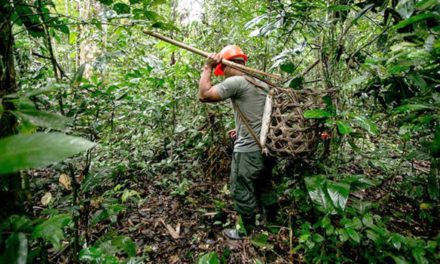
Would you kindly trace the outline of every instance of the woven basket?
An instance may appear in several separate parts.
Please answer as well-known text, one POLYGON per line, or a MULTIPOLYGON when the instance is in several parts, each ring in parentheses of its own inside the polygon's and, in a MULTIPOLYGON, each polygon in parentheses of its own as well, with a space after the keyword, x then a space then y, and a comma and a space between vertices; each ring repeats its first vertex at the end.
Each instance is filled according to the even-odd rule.
POLYGON ((323 125, 322 121, 317 119, 305 119, 303 113, 307 110, 319 108, 323 108, 324 104, 322 98, 325 92, 319 92, 308 89, 296 90, 285 88, 276 87, 271 89, 266 99, 266 103, 263 118, 262 128, 260 136, 260 141, 265 148, 264 151, 269 152, 272 156, 287 157, 302 157, 309 156, 316 151, 323 125))

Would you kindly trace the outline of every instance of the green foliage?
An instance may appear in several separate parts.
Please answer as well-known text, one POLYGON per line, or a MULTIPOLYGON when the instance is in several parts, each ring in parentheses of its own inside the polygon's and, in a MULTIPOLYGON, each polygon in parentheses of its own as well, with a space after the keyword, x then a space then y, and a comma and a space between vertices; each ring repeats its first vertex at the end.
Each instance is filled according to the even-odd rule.
POLYGON ((320 109, 313 109, 309 110, 306 110, 304 113, 304 117, 306 118, 315 119, 326 118, 331 116, 332 115, 328 112, 324 110, 320 109))
POLYGON ((215 252, 210 252, 205 254, 201 256, 200 256, 197 262, 199 264, 219 264, 220 262, 218 256, 215 252))
POLYGON ((428 251, 426 242, 396 233, 388 231, 382 218, 367 211, 346 206, 350 191, 356 191, 373 186, 373 183, 360 176, 351 176, 344 178, 344 183, 334 183, 321 176, 315 176, 304 179, 311 199, 322 213, 314 225, 307 222, 301 225, 299 236, 299 244, 294 250, 305 249, 306 258, 312 261, 338 261, 350 253, 341 251, 347 244, 360 245, 369 250, 358 253, 370 261, 383 262, 389 257, 407 262, 426 263, 435 258, 435 250, 438 246, 436 242, 430 241, 431 246, 428 251), (317 254, 324 250, 326 255, 317 254), (333 245, 339 245, 334 249, 333 245))
POLYGON ((28 241, 26 235, 20 232, 18 233, 12 233, 8 238, 6 241, 6 246, 4 254, 0 257, 0 262, 3 263, 10 263, 25 264, 27 259, 28 251, 28 241))
POLYGON ((189 190, 190 184, 190 183, 192 183, 185 178, 178 184, 174 184, 172 187, 173 190, 171 192, 172 195, 177 196, 181 196, 181 197, 185 196, 188 190, 189 190))
POLYGON ((60 130, 65 130, 67 125, 70 121, 69 119, 61 115, 47 112, 30 109, 24 109, 26 110, 13 111, 14 114, 21 119, 32 124, 36 126, 55 129, 60 130))
POLYGON ((136 245, 129 237, 123 236, 115 236, 110 239, 98 242, 95 246, 82 249, 80 252, 79 259, 87 263, 120 263, 115 255, 123 253, 127 255, 130 259, 131 258, 136 256, 136 245))
MULTIPOLYGON (((315 107, 304 112, 304 118, 319 119, 329 138, 319 142, 318 150, 305 166, 297 160, 293 169, 281 162, 278 168, 278 187, 282 202, 280 236, 287 230, 292 232, 294 244, 275 239, 265 231, 249 240, 270 261, 270 251, 312 263, 338 263, 361 262, 384 263, 438 263, 439 239, 435 237, 440 195, 439 162, 440 150, 439 43, 439 4, 437 0, 365 1, 251 1, 205 1, 202 21, 184 24, 185 16, 171 2, 162 0, 128 1, 99 0, 90 2, 90 8, 84 11, 86 1, 70 1, 68 5, 57 1, 30 1, 25 5, 15 4, 10 11, 15 43, 10 55, 14 57, 18 92, 6 95, 0 93, 0 118, 13 114, 17 119, 15 130, 21 134, 0 139, 0 170, 2 174, 59 163, 41 172, 24 173, 25 195, 34 195, 29 207, 36 205, 48 185, 54 198, 49 209, 32 211, 29 215, 50 213, 47 220, 33 220, 23 215, 10 217, 0 225, 2 263, 31 263, 41 261, 50 254, 70 254, 69 250, 80 250, 79 261, 91 263, 136 262, 136 246, 132 239, 120 233, 121 223, 144 202, 144 182, 154 178, 154 187, 185 203, 196 203, 205 198, 205 193, 191 190, 192 183, 209 172, 213 179, 224 179, 226 171, 216 170, 217 163, 226 168, 228 152, 224 132, 234 127, 231 110, 224 106, 201 105, 197 100, 197 84, 203 59, 144 35, 142 29, 155 30, 210 52, 218 51, 226 44, 237 43, 248 53, 250 66, 270 72, 280 71, 288 82, 284 85, 293 89, 329 90, 321 108, 315 107), (73 173, 78 183, 72 183, 72 190, 59 190, 55 174, 73 173), (87 154, 63 161, 94 146, 91 141, 99 143, 100 147, 87 154), (79 136, 73 137, 51 131, 64 131, 79 136), (50 42, 56 56, 51 59, 50 42), (316 67, 309 68, 317 60, 316 67)), ((184 262, 227 263, 231 251, 224 250, 222 257, 215 252, 189 255, 184 262)), ((232 206, 222 197, 210 197, 219 216, 232 206)), ((8 190, 6 174, 0 182, 0 190, 8 190)), ((157 262, 161 252, 149 254, 156 257, 150 262, 157 262)), ((198 236, 193 236, 190 245, 198 243, 198 236)))
POLYGON ((33 238, 41 238, 51 243, 54 248, 58 250, 61 249, 61 245, 60 241, 64 239, 64 235, 63 228, 71 223, 72 219, 70 215, 66 214, 58 214, 51 217, 35 227, 33 230, 32 235, 33 238))
POLYGON ((19 135, 7 137, 0 140, 0 158, 1 162, 0 167, 0 173, 8 173, 24 169, 42 167, 58 161, 61 161, 71 156, 88 149, 94 146, 94 143, 78 137, 69 136, 58 133, 51 133, 47 134, 41 133, 35 133, 30 135, 19 135))
POLYGON ((273 249, 273 245, 272 244, 268 242, 269 237, 267 233, 262 233, 255 236, 250 240, 251 244, 258 248, 265 250, 271 250, 273 249))
POLYGON ((117 221, 117 216, 122 212, 126 210, 126 206, 117 203, 113 200, 110 199, 104 203, 102 209, 97 210, 91 218, 91 223, 94 225, 99 223, 105 220, 109 220, 114 223, 117 221))
POLYGON ((306 185, 310 198, 318 205, 320 210, 326 213, 332 213, 335 209, 340 211, 344 211, 347 202, 350 191, 350 184, 356 184, 357 181, 353 181, 353 182, 349 184, 341 182, 335 182, 327 180, 324 176, 314 176, 305 178, 306 185))

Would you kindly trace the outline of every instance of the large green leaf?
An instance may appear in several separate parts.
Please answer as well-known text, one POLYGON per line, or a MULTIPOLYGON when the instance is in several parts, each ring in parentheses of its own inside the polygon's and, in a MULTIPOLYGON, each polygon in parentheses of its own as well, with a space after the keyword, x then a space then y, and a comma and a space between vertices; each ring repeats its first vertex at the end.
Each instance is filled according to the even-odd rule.
POLYGON ((63 228, 69 224, 72 220, 70 214, 59 214, 53 216, 46 220, 42 223, 36 226, 32 234, 33 238, 42 238, 46 240, 51 243, 54 248, 60 249, 61 245, 60 242, 64 237, 63 228))
POLYGON ((337 121, 337 126, 338 130, 341 135, 346 135, 352 133, 352 128, 346 123, 342 121, 337 121))
POLYGON ((439 16, 432 13, 423 13, 425 14, 421 14, 413 16, 407 19, 400 22, 392 28, 395 30, 406 27, 407 26, 414 23, 421 21, 426 20, 430 18, 438 17, 439 16))
POLYGON ((28 253, 28 242, 27 238, 25 234, 20 232, 18 233, 13 232, 6 240, 6 247, 2 256, 0 256, 0 263, 7 263, 26 264, 28 253))
POLYGON ((405 104, 407 105, 403 105, 396 108, 395 110, 397 113, 410 112, 414 112, 418 111, 427 110, 431 109, 431 107, 427 105, 419 104, 405 104))
POLYGON ((41 111, 30 109, 26 109, 24 110, 18 110, 13 112, 16 116, 34 125, 42 127, 55 129, 60 130, 64 130, 71 119, 58 114, 41 111))
POLYGON ((306 186, 310 197, 313 202, 314 202, 324 210, 322 211, 329 211, 333 210, 333 208, 330 200, 329 199, 327 192, 326 184, 327 180, 326 180, 325 176, 319 175, 320 176, 306 177, 305 180, 306 186))
POLYGON ((327 184, 327 190, 334 207, 340 209, 340 210, 344 210, 347 202, 350 191, 350 185, 343 183, 338 183, 329 181, 327 184))
POLYGON ((80 152, 87 150, 94 146, 95 144, 85 139, 77 137, 65 135, 61 133, 37 133, 29 135, 16 135, 1 139, 0 140, 0 174, 8 173, 25 169, 43 167, 55 162, 61 161, 80 152))

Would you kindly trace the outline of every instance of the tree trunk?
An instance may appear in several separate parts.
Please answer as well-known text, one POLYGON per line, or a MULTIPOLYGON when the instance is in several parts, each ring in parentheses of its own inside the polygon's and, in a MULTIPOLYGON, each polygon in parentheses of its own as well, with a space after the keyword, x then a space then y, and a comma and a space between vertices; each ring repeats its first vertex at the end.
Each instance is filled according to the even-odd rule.
MULTIPOLYGON (((7 110, 14 110, 14 106, 12 103, 3 101, 4 96, 16 92, 17 88, 13 54, 13 49, 14 41, 12 33, 11 16, 13 10, 8 1, 0 1, 0 101, 1 102, 5 111, 0 118, 0 138, 2 138, 17 133, 17 122, 16 117, 7 110)), ((0 199, 2 205, 0 212, 0 219, 3 219, 9 215, 22 212, 24 211, 23 201, 21 193, 21 178, 19 172, 6 175, 0 175, 0 199)))

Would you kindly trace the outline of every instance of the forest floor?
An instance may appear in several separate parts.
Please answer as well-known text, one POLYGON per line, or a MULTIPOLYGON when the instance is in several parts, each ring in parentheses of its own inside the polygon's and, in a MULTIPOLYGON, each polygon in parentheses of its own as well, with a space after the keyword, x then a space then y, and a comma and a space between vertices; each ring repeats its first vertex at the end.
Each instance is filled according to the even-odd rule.
MULTIPOLYGON (((87 229, 90 245, 107 233, 115 233, 128 236, 136 243, 138 256, 143 256, 146 263, 193 263, 202 255, 209 252, 223 252, 220 256, 230 263, 254 263, 253 260, 269 257, 276 263, 291 263, 288 256, 277 252, 289 253, 289 230, 285 228, 278 228, 275 234, 270 234, 267 243, 263 246, 253 246, 249 238, 239 241, 233 241, 225 238, 222 234, 222 229, 235 227, 237 214, 232 210, 232 202, 225 187, 228 182, 228 177, 207 180, 202 178, 194 178, 190 180, 183 193, 176 195, 170 187, 170 183, 164 175, 153 177, 140 177, 130 185, 130 189, 136 191, 143 200, 137 203, 131 203, 124 212, 118 215, 117 220, 113 223, 109 220, 103 221, 96 225, 85 228, 83 222, 80 228, 84 233, 87 229)), ((56 180, 60 177, 53 170, 33 171, 31 178, 35 176, 37 184, 34 194, 33 201, 40 201, 45 193, 49 192, 59 201, 57 208, 63 210, 69 210, 69 206, 64 197, 68 194, 56 180)), ((49 257, 50 263, 70 263, 71 259, 67 248, 61 252, 55 252, 49 257)), ((43 216, 46 207, 37 202, 38 206, 33 207, 35 215, 43 216)), ((101 207, 99 199, 91 198, 91 214, 101 207)), ((259 224, 258 232, 268 234, 259 224)))
MULTIPOLYGON (((200 256, 209 252, 216 252, 228 263, 256 263, 258 259, 266 263, 301 263, 303 259, 300 253, 294 253, 291 249, 298 244, 298 239, 290 231, 287 215, 292 219, 311 216, 302 215, 287 201, 286 197, 280 197, 283 208, 282 214, 285 219, 281 227, 264 228, 261 223, 253 237, 240 241, 230 241, 222 235, 222 229, 234 227, 236 222, 236 215, 233 209, 231 199, 226 187, 228 180, 227 175, 213 179, 191 176, 180 179, 174 175, 141 176, 131 181, 126 181, 125 188, 135 191, 140 199, 126 200, 127 208, 113 221, 105 220, 86 228, 81 221, 81 232, 88 232, 89 244, 92 244, 107 233, 128 236, 137 244, 137 255, 142 257, 146 263, 194 263, 200 256), (258 234, 265 234, 268 241, 258 242, 258 234)), ((352 194, 359 198, 383 204, 375 210, 381 214, 396 215, 396 212, 403 214, 416 210, 397 196, 389 196, 396 191, 395 187, 403 178, 394 177, 382 182, 379 186, 365 192, 352 194)), ((64 207, 68 210, 69 199, 65 198, 68 193, 57 181, 56 171, 44 170, 46 171, 33 171, 32 176, 36 182, 33 200, 38 202, 45 193, 51 192, 58 201, 57 205, 58 209, 64 207)), ((431 237, 438 233, 438 228, 415 221, 408 223, 397 217, 391 217, 391 229, 400 233, 431 237)), ((70 254, 66 254, 67 248, 64 253, 54 252, 49 259, 54 263, 70 263, 70 254)), ((96 194, 91 198, 91 215, 101 207, 100 195, 96 194)), ((34 214, 39 215, 46 207, 34 206, 34 214)), ((429 164, 422 163, 417 165, 421 171, 429 168, 429 164)), ((374 177, 376 172, 372 169, 369 176, 374 177)), ((295 223, 290 223, 295 229, 295 223)), ((120 198, 120 194, 114 196, 120 198)))

